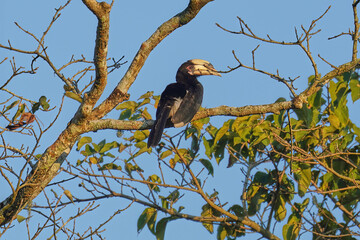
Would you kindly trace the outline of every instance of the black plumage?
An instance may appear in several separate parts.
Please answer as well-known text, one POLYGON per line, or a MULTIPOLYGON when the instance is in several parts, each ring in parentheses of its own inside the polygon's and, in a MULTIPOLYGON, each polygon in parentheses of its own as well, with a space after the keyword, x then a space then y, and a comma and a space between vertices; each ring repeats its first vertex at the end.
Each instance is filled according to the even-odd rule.
POLYGON ((221 76, 209 62, 201 59, 193 59, 182 64, 178 70, 176 76, 176 83, 169 84, 162 93, 161 96, 156 113, 156 119, 150 133, 148 140, 148 147, 152 147, 157 145, 160 142, 163 131, 168 121, 170 121, 176 127, 181 127, 190 122, 200 107, 203 99, 203 87, 197 79, 197 76, 208 75, 214 75, 221 76))

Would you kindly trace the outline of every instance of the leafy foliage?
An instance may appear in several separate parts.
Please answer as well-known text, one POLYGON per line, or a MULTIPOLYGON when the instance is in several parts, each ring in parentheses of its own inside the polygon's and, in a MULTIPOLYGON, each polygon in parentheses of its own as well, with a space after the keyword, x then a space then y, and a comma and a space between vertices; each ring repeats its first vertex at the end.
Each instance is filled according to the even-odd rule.
MULTIPOLYGON (((210 176, 214 177, 215 164, 220 166, 225 159, 227 168, 240 167, 249 181, 245 181, 242 198, 226 211, 220 204, 221 191, 216 191, 207 198, 212 202, 217 202, 222 211, 215 209, 206 202, 202 207, 201 215, 204 219, 201 223, 210 233, 214 233, 214 223, 218 221, 217 239, 234 239, 245 234, 240 222, 232 224, 225 220, 220 222, 216 219, 226 218, 228 213, 232 213, 241 219, 260 216, 263 222, 266 217, 269 225, 273 219, 277 222, 287 221, 283 226, 283 239, 296 239, 302 231, 304 224, 309 224, 309 217, 315 215, 315 219, 311 219, 314 239, 318 236, 344 234, 350 230, 345 227, 353 220, 345 212, 343 223, 335 217, 325 203, 351 210, 357 207, 359 191, 356 186, 360 175, 358 171, 359 153, 359 128, 349 119, 348 96, 354 101, 358 100, 357 94, 358 74, 351 72, 330 81, 328 85, 308 98, 308 104, 290 114, 285 110, 277 114, 246 116, 228 120, 221 127, 216 127, 207 120, 195 121, 185 132, 185 137, 191 140, 191 147, 177 149, 176 145, 164 145, 157 149, 159 160, 166 162, 175 170, 179 165, 203 167, 210 176), (202 148, 207 158, 201 157, 202 148), (327 200, 328 195, 332 200, 331 204, 327 200), (261 167, 264 170, 252 171, 261 167), (323 203, 318 203, 320 198, 323 203)), ((164 209, 172 209, 179 199, 180 191, 176 190, 166 197, 159 195, 164 209), (174 192, 177 196, 174 201, 174 192)), ((206 175, 192 180, 191 185, 196 186, 205 180, 206 175)), ((128 112, 133 112, 138 103, 127 104, 128 112)), ((146 138, 136 131, 132 136, 140 141, 146 138)), ((149 179, 160 183, 157 174, 149 179)), ((149 229, 156 235, 153 224, 149 224, 149 229)), ((156 193, 160 193, 162 188, 154 185, 156 193)), ((313 83, 315 77, 309 77, 309 85, 313 83)), ((140 216, 139 221, 145 218, 144 213, 140 216)), ((165 230, 166 223, 160 227, 165 230)), ((280 98, 280 102, 285 100, 280 98)))
POLYGON ((157 106, 160 97, 149 91, 136 100, 129 100, 129 89, 150 53, 167 35, 190 21, 211 0, 191 1, 186 9, 162 25, 141 46, 124 76, 106 100, 103 100, 109 74, 127 62, 108 58, 109 12, 112 6, 104 2, 82 1, 99 20, 94 58, 89 59, 73 55, 67 63, 52 62, 45 39, 47 34, 70 1, 57 8, 47 28, 38 36, 16 23, 20 30, 35 40, 35 49, 17 49, 9 40, 6 45, 0 44, 1 49, 27 55, 31 58, 28 67, 17 67, 14 57, 1 59, 0 64, 9 61, 11 68, 10 77, 2 83, 0 90, 8 96, 3 97, 1 115, 6 123, 2 131, 2 153, 0 170, 3 181, 9 189, 10 194, 0 205, 1 235, 16 224, 28 225, 34 214, 46 217, 42 226, 38 225, 36 230, 28 229, 28 238, 37 238, 42 231, 52 232, 47 238, 61 238, 56 235, 75 236, 82 239, 100 237, 105 225, 118 214, 135 204, 145 207, 137 220, 137 230, 139 234, 145 227, 159 240, 165 239, 166 227, 180 219, 193 221, 221 240, 230 240, 256 233, 260 238, 294 240, 302 238, 325 239, 356 239, 359 235, 360 167, 360 129, 349 111, 351 104, 360 100, 359 61, 356 57, 359 37, 359 26, 356 8, 359 1, 352 1, 355 30, 334 36, 351 35, 353 43, 352 61, 334 68, 322 77, 310 52, 310 39, 317 33, 316 24, 327 12, 311 22, 308 29, 301 25, 302 34, 295 32, 296 42, 277 41, 259 36, 239 17, 240 31, 227 31, 268 43, 299 46, 309 59, 316 75, 308 77, 308 88, 300 92, 293 86, 295 79, 287 78, 255 68, 255 47, 253 51, 253 66, 246 66, 233 54, 239 65, 228 70, 232 71, 242 67, 266 75, 286 85, 292 96, 289 100, 281 96, 275 104, 241 107, 222 106, 212 109, 206 109, 198 114, 235 116, 220 121, 207 117, 192 122, 186 128, 165 130, 161 144, 154 148, 148 148, 146 144, 152 117, 147 110, 157 106), (45 62, 64 85, 59 106, 52 107, 47 96, 37 96, 32 99, 7 89, 12 79, 20 75, 37 73, 38 59, 45 62), (100 202, 116 197, 129 202, 129 206, 114 211, 112 215, 97 226, 89 226, 82 235, 75 231, 75 224, 81 216, 98 208, 100 202), (65 96, 81 104, 71 120, 48 148, 40 152, 42 145, 41 138, 60 118, 65 96), (113 139, 97 139, 89 132, 107 128, 111 122, 111 129, 119 129, 113 139), (11 144, 16 133, 21 137, 33 136, 34 144, 30 148, 20 139, 20 147, 11 144), (37 116, 54 111, 53 120, 43 124, 37 116), (76 142, 79 159, 75 164, 68 157, 76 142), (59 213, 73 205, 77 208, 68 219, 59 213), (39 193, 43 193, 46 204, 42 206, 32 201, 39 193), (118 114, 118 120, 109 118, 114 107, 118 114), (64 178, 51 182, 60 171, 64 178), (23 159, 21 165, 11 159, 23 159))
MULTIPOLYGON (((215 232, 214 223, 219 224, 216 230, 218 239, 234 239, 247 234, 240 219, 261 217, 260 221, 271 224, 272 220, 283 223, 283 239, 291 240, 296 239, 308 223, 312 221, 313 237, 349 233, 349 229, 345 227, 352 221, 352 216, 344 212, 343 223, 331 213, 331 206, 350 210, 357 207, 360 192, 356 186, 360 175, 358 171, 359 157, 359 128, 350 120, 348 106, 348 95, 352 101, 358 101, 358 75, 352 71, 330 81, 328 85, 308 98, 307 105, 292 112, 284 111, 275 114, 246 116, 228 120, 219 127, 212 125, 208 118, 195 121, 180 136, 190 141, 189 148, 179 148, 172 137, 168 138, 167 145, 163 142, 156 150, 159 161, 174 171, 180 172, 185 169, 192 181, 188 182, 184 176, 185 172, 179 175, 183 182, 174 190, 164 196, 165 183, 159 175, 152 173, 145 179, 150 190, 160 201, 159 209, 146 208, 139 218, 138 227, 139 232, 147 225, 149 230, 159 239, 164 239, 167 222, 181 218, 182 205, 178 206, 184 193, 183 187, 191 187, 197 189, 205 183, 207 177, 216 177, 215 172, 225 159, 227 168, 240 168, 243 173, 238 181, 244 181, 242 197, 226 210, 221 203, 222 191, 218 189, 211 194, 206 194, 205 201, 201 208, 200 222, 211 233, 215 232), (189 169, 202 169, 203 174, 194 176, 189 169), (171 215, 157 220, 164 213, 171 215), (238 220, 229 218, 232 213, 238 220), (215 209, 212 203, 221 208, 215 209), (332 200, 331 204, 327 201, 328 197, 332 200)), ((78 142, 78 150, 86 146, 81 152, 86 158, 78 163, 87 161, 91 164, 99 164, 99 170, 119 170, 133 179, 135 173, 142 175, 145 171, 133 160, 145 153, 151 153, 146 144, 149 130, 137 130, 126 136, 121 136, 127 143, 116 142, 108 143, 104 140, 95 145, 89 137, 82 137, 78 142), (120 153, 126 149, 131 153, 128 159, 123 159, 121 165, 110 151, 117 148, 120 153), (107 159, 114 159, 111 163, 107 159)), ((149 92, 140 97, 138 102, 133 101, 125 102, 116 108, 121 111, 119 120, 127 119, 131 120, 148 119, 147 106, 153 99, 156 105, 158 99, 149 92)), ((309 79, 309 86, 315 81, 312 75, 309 79)), ((285 98, 279 98, 277 102, 283 102, 285 98)))

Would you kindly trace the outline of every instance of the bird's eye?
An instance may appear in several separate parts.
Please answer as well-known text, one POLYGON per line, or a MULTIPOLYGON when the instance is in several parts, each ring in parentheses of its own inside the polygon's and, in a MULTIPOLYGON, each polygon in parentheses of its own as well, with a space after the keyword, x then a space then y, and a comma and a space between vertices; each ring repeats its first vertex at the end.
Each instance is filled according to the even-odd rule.
POLYGON ((187 66, 186 68, 190 74, 194 69, 194 66, 192 65, 187 66))

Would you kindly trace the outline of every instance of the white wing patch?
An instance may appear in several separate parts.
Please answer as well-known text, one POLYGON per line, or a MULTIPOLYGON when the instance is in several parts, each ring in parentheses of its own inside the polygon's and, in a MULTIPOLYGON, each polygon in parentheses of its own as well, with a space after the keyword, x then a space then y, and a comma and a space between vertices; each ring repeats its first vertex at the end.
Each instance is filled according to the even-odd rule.
MULTIPOLYGON (((181 104, 183 99, 181 98, 174 98, 175 102, 174 100, 174 105, 172 107, 170 111, 169 117, 171 117, 175 115, 179 108, 181 104)), ((180 122, 178 123, 174 123, 174 127, 176 127, 176 128, 184 126, 185 124, 184 122, 180 122)), ((189 91, 187 90, 186 89, 186 94, 184 95, 187 95, 189 91)))
POLYGON ((186 124, 183 122, 178 123, 174 124, 174 127, 178 128, 181 127, 182 127, 186 124))
MULTIPOLYGON (((174 116, 177 111, 179 108, 181 104, 183 99, 179 97, 178 98, 174 98, 174 104, 171 109, 170 112, 169 117, 170 117, 174 116)), ((185 97, 188 94, 188 90, 186 90, 185 97)))
POLYGON ((169 116, 170 117, 174 116, 180 106, 180 105, 182 101, 182 99, 180 98, 174 98, 175 101, 174 102, 173 106, 172 106, 170 111, 169 116))

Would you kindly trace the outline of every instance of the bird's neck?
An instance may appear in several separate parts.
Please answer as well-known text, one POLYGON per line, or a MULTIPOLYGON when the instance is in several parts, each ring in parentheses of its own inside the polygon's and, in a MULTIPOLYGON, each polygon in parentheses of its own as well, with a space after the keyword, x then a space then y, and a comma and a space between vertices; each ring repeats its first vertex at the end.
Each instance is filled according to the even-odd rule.
POLYGON ((196 76, 191 75, 182 73, 183 72, 178 71, 176 75, 176 82, 181 83, 188 85, 195 85, 199 83, 196 77, 196 76))

